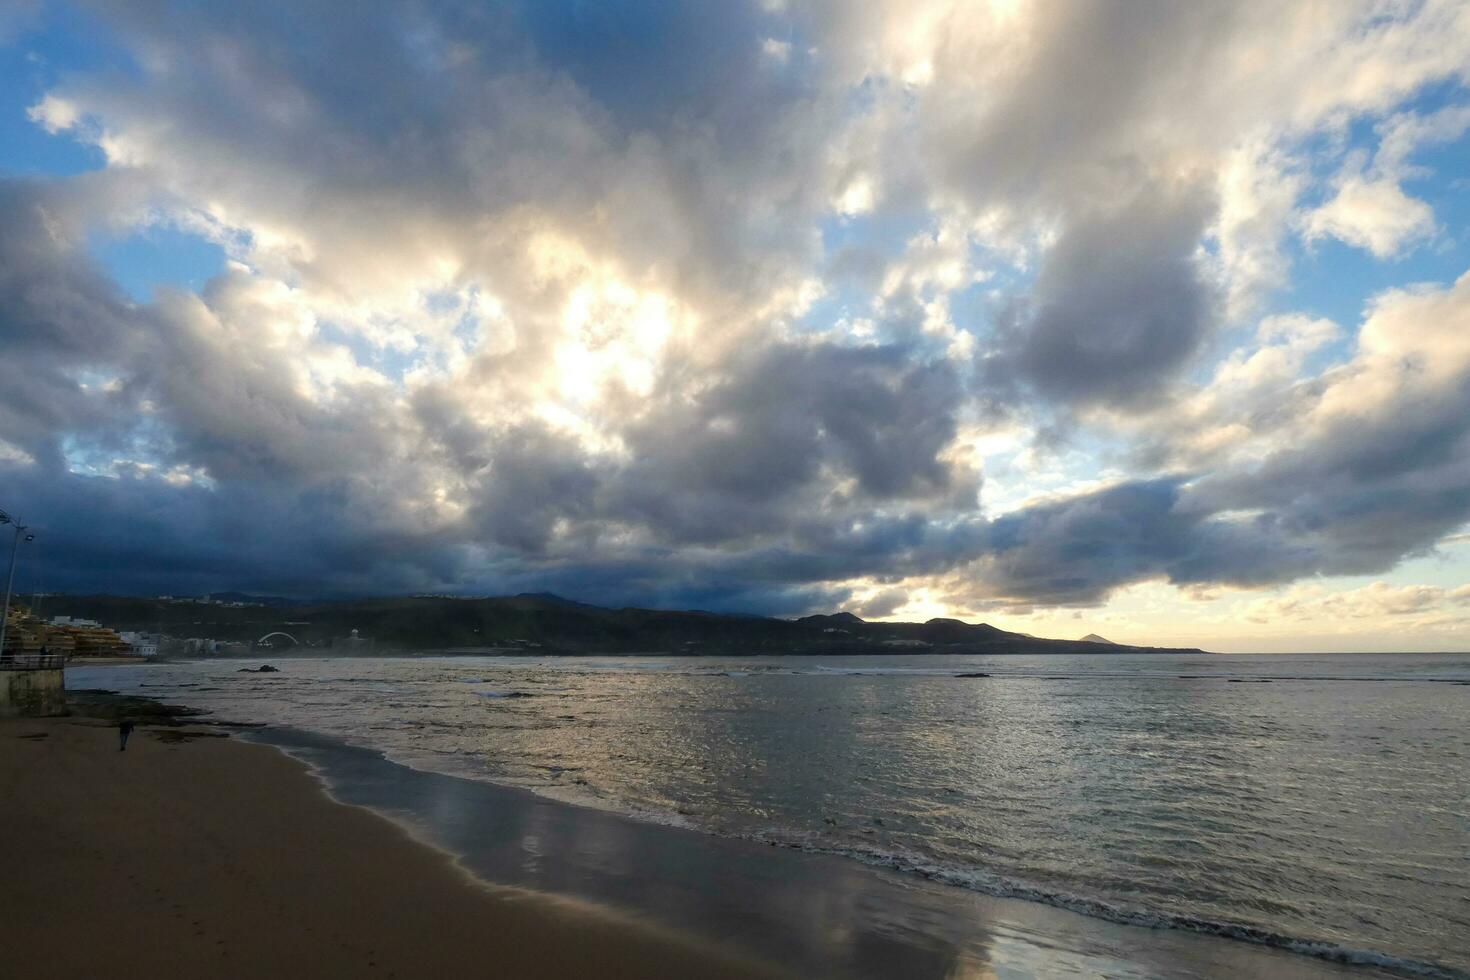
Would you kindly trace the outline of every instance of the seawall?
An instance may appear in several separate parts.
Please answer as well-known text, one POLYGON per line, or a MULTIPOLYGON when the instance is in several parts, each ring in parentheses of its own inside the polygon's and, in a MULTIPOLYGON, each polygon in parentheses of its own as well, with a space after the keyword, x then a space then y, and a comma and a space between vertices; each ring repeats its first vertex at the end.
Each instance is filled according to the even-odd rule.
POLYGON ((0 717, 40 717, 64 714, 66 710, 65 700, 64 671, 60 668, 48 669, 10 669, 0 670, 0 717))

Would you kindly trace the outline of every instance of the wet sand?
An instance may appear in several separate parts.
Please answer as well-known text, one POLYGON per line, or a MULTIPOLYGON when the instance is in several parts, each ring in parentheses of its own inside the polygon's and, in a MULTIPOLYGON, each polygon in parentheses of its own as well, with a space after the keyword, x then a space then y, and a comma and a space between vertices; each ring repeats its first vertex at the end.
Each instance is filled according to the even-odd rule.
POLYGON ((1214 937, 1117 925, 1028 902, 996 898, 863 866, 854 861, 652 825, 478 781, 408 769, 375 752, 288 729, 253 729, 247 742, 206 727, 139 727, 125 754, 110 723, 75 718, 0 721, 0 838, 6 845, 0 912, 8 939, 4 975, 30 978, 287 977, 753 977, 757 976, 955 978, 1102 976, 1143 979, 1266 976, 1357 979, 1390 975, 1214 937))
POLYGON ((437 847, 457 856, 462 866, 485 880, 583 899, 669 926, 679 933, 751 953, 803 977, 974 980, 1102 976, 1124 980, 1203 980, 1207 978, 1290 977, 1300 980, 1363 980, 1395 974, 1199 933, 1122 925, 1037 903, 998 897, 867 866, 848 858, 800 851, 635 820, 615 813, 562 803, 515 788, 410 768, 385 759, 379 751, 288 728, 260 728, 248 734, 307 761, 337 799, 387 815, 437 847))
POLYGON ((441 852, 413 840, 398 826, 370 811, 332 801, 302 764, 270 748, 225 737, 189 737, 189 729, 138 728, 126 753, 118 753, 116 729, 87 719, 0 720, 0 840, 4 846, 0 915, 6 938, 2 974, 27 978, 294 977, 756 977, 777 975, 755 963, 672 932, 572 900, 478 883, 441 852))

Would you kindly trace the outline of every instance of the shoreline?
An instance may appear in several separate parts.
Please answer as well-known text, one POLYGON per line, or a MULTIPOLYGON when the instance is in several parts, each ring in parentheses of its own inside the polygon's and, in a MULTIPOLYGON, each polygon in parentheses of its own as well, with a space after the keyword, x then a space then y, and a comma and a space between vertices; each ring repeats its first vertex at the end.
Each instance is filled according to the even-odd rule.
POLYGON ((245 734, 308 762, 333 800, 378 811, 406 827, 413 837, 452 856, 470 875, 543 892, 567 893, 669 924, 681 933, 767 952, 805 976, 990 976, 993 967, 1015 976, 1048 976, 1060 972, 1128 977, 1203 977, 1288 974, 1302 978, 1400 976, 1370 959, 1351 964, 1210 933, 1124 924, 1017 897, 995 896, 826 853, 719 835, 545 796, 527 788, 420 770, 387 759, 381 752, 288 728, 268 727, 245 734), (846 941, 833 944, 821 933, 836 929, 846 941), (712 880, 720 884, 716 895, 704 887, 712 880), (436 807, 454 816, 435 818, 436 807))
MULTIPOLYGON (((996 966, 1015 976, 1042 976, 1069 971, 1127 977, 1198 977, 1281 974, 1342 978, 1405 975, 1366 958, 1355 963, 1203 932, 1124 924, 1020 897, 1000 897, 863 863, 850 857, 709 834, 549 797, 524 788, 420 770, 386 758, 382 752, 279 726, 249 726, 240 739, 278 749, 328 804, 369 811, 476 883, 492 882, 559 903, 565 895, 590 907, 658 924, 697 948, 734 950, 775 960, 808 976, 989 976, 996 966), (837 929, 848 938, 835 944, 820 932, 837 929)), ((233 727, 231 722, 186 715, 182 724, 233 727)))
POLYGON ((782 976, 773 966, 588 903, 482 881, 376 812, 332 799, 304 765, 286 754, 193 724, 140 723, 125 753, 117 751, 117 730, 105 719, 73 717, 0 720, 0 838, 12 844, 5 889, 0 889, 0 919, 7 923, 6 969, 27 978, 203 976, 416 977, 492 972, 525 977, 697 975, 732 979, 782 976))

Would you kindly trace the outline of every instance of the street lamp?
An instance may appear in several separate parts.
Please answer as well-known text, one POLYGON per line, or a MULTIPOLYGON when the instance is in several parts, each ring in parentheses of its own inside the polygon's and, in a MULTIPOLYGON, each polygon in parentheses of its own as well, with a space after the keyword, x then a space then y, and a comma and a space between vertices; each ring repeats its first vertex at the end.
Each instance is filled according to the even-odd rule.
POLYGON ((34 541, 34 534, 25 533, 28 527, 21 524, 10 514, 0 510, 0 525, 9 524, 13 526, 14 530, 5 597, 3 616, 0 616, 0 656, 4 656, 9 611, 18 547, 23 535, 26 542, 34 541))

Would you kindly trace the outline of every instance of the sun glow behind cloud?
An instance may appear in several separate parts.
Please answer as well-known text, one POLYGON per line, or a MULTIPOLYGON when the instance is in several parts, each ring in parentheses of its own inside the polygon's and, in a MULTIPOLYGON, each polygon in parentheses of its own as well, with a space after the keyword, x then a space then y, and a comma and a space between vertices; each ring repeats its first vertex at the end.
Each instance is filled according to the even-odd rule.
MULTIPOLYGON (((99 168, 41 178, 22 160, 0 175, 0 332, 14 351, 0 369, 0 459, 9 493, 62 529, 91 514, 171 513, 174 530, 116 544, 107 578, 132 589, 334 591, 555 589, 589 599, 792 613, 846 606, 871 617, 981 616, 1029 632, 1213 645, 1334 646, 1411 621, 1414 646, 1463 646, 1467 612, 1446 577, 1470 575, 1458 538, 1470 517, 1470 279, 1463 207, 1470 13, 1464 4, 1176 5, 922 2, 857 8, 783 3, 651 9, 614 55, 588 42, 620 15, 554 3, 465 15, 457 4, 381 4, 345 36, 310 5, 262 19, 219 7, 174 12, 127 2, 48 13, 11 38, 3 54, 35 75, 8 109, 41 139, 89 148, 99 168), (267 514, 272 532, 252 537, 237 530, 241 510, 267 514), (70 65, 75 25, 98 51, 70 65), (236 541, 228 562, 204 542, 236 541)), ((47 557, 56 583, 104 587, 84 534, 67 531, 47 557)))

